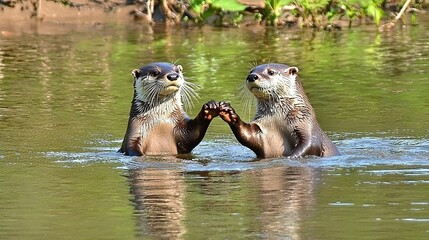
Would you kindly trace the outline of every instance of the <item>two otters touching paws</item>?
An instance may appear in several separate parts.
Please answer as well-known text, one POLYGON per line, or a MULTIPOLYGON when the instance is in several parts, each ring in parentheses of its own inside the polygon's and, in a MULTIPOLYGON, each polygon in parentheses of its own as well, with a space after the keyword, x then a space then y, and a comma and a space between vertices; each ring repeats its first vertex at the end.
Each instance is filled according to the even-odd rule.
POLYGON ((119 152, 133 156, 175 154, 189 153, 201 142, 212 119, 219 116, 228 124, 239 142, 253 151, 258 158, 268 158, 284 156, 296 158, 308 155, 323 156, 340 155, 339 151, 319 126, 313 109, 297 76, 298 68, 276 63, 265 64, 254 67, 246 78, 246 87, 257 98, 257 107, 254 119, 249 123, 243 122, 229 103, 212 101, 206 102, 196 117, 192 120, 182 108, 182 100, 187 104, 196 94, 193 89, 195 85, 185 81, 181 66, 162 62, 156 62, 131 71, 134 78, 134 92, 128 125, 122 145, 119 152))

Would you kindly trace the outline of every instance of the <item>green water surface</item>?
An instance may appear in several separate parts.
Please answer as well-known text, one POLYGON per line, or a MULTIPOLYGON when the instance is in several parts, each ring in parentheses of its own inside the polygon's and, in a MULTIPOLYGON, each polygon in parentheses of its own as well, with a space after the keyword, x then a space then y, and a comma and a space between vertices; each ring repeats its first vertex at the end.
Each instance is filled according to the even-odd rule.
POLYGON ((294 29, 246 28, 201 28, 124 26, 110 25, 85 28, 60 34, 16 31, 14 35, 0 37, 0 239, 429 239, 429 24, 423 19, 422 24, 380 34, 372 25, 332 32, 294 29), (330 158, 274 159, 255 161, 253 152, 238 144, 228 127, 219 118, 213 121, 204 140, 187 159, 126 157, 116 153, 126 128, 132 92, 132 70, 153 61, 177 62, 183 66, 186 80, 200 85, 199 98, 187 111, 190 116, 195 116, 203 104, 212 99, 229 101, 245 120, 253 118, 253 107, 246 108, 239 92, 250 69, 256 64, 277 62, 299 67, 302 81, 322 127, 338 146, 343 156, 330 158))

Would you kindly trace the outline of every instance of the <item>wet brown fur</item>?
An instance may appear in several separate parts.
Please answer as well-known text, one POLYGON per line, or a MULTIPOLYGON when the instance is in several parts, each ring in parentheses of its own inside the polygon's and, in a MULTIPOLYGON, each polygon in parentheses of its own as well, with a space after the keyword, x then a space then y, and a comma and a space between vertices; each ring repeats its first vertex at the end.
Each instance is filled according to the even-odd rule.
POLYGON ((341 155, 336 147, 322 130, 317 121, 315 113, 305 93, 300 81, 297 76, 298 68, 281 64, 272 63, 257 66, 251 70, 246 80, 246 86, 255 96, 257 100, 257 109, 254 119, 249 123, 243 122, 232 107, 227 103, 221 101, 219 116, 229 124, 231 129, 239 142, 254 151, 258 158, 265 158, 285 156, 296 158, 308 155, 314 155, 323 157, 337 155, 341 155))
POLYGON ((130 115, 127 128, 123 142, 119 152, 129 155, 135 156, 148 155, 171 155, 191 152, 202 140, 211 121, 218 113, 218 103, 213 101, 204 104, 198 115, 192 120, 183 109, 182 104, 182 98, 188 96, 195 94, 187 85, 182 74, 182 68, 173 64, 161 62, 155 62, 147 65, 139 69, 133 70, 134 82, 134 95, 131 106, 130 115))

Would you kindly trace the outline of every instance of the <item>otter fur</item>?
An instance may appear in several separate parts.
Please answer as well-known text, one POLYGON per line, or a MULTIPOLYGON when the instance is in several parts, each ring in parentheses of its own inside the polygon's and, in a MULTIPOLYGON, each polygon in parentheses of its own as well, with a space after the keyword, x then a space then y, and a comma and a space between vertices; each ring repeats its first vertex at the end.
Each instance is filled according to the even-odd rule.
POLYGON ((186 153, 190 152, 201 142, 212 119, 218 115, 218 102, 212 101, 204 104, 198 115, 193 120, 187 115, 182 106, 182 99, 185 103, 189 103, 192 97, 197 97, 193 89, 193 84, 186 82, 183 75, 181 66, 163 62, 155 62, 131 71, 134 78, 134 92, 127 129, 119 152, 132 156, 151 155, 172 155, 186 153))
POLYGON ((243 122, 229 103, 223 102, 220 103, 219 115, 224 121, 228 123, 232 131, 239 142, 253 151, 260 158, 268 158, 284 156, 295 158, 307 155, 312 155, 324 157, 328 156, 339 155, 340 153, 336 147, 322 130, 317 121, 315 113, 305 93, 301 83, 297 75, 299 68, 275 63, 258 65, 252 69, 246 79, 246 88, 256 97, 257 103, 255 118, 249 123, 243 122))

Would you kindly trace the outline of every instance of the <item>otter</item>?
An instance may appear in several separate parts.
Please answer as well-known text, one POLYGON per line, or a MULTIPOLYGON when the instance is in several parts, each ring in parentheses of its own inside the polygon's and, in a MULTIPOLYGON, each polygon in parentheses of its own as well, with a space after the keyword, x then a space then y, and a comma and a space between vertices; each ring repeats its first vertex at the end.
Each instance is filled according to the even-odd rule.
POLYGON ((224 121, 228 123, 232 131, 239 142, 250 149, 256 154, 258 158, 270 158, 284 156, 295 158, 302 157, 306 155, 312 155, 324 157, 328 156, 341 155, 336 147, 322 130, 317 121, 315 113, 297 75, 299 68, 277 63, 258 65, 251 70, 246 79, 246 87, 257 99, 256 113, 254 119, 249 123, 243 122, 228 102, 219 102, 219 115, 224 121))
POLYGON ((130 111, 127 129, 119 152, 132 156, 153 155, 172 155, 185 153, 189 153, 201 142, 212 119, 218 115, 218 103, 214 101, 210 101, 204 104, 201 110, 193 120, 187 115, 182 106, 182 100, 186 103, 190 103, 191 99, 197 96, 194 90, 195 85, 185 81, 182 71, 183 69, 180 65, 176 65, 164 62, 155 62, 131 71, 134 78, 134 93, 130 111))

